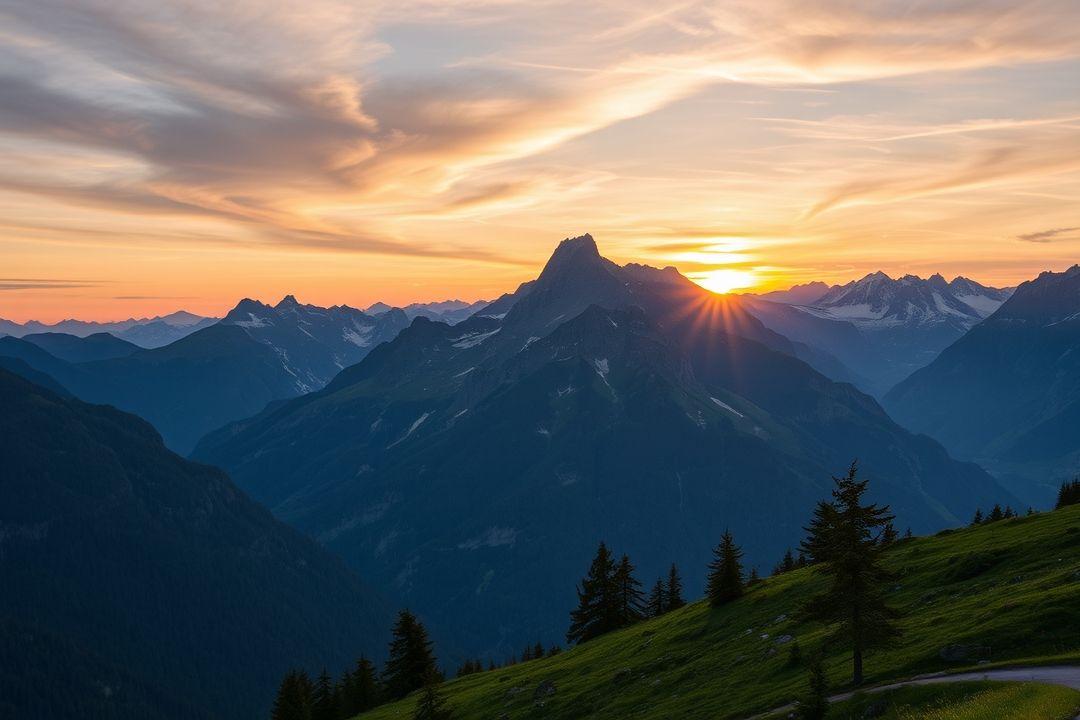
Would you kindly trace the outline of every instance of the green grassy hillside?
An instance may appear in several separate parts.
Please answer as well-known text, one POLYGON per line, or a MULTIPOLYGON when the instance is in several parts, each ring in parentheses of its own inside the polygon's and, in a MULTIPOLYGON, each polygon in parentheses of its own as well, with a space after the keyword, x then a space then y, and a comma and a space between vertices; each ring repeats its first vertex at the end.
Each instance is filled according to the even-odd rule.
MULTIPOLYGON (((839 691, 850 679, 850 655, 840 647, 822 645, 828 630, 791 619, 802 601, 823 581, 812 568, 765 580, 736 602, 715 611, 700 601, 662 617, 598 639, 554 657, 447 682, 444 690, 457 718, 505 718, 509 720, 540 718, 735 718, 783 705, 804 693, 806 671, 802 661, 792 659, 791 646, 797 642, 803 658, 820 648, 824 650, 829 678, 839 691), (538 687, 546 680, 554 684, 554 693, 543 693, 538 687)), ((904 637, 897 647, 868 656, 867 683, 897 679, 920 673, 965 667, 979 663, 1080 662, 1080 506, 1062 510, 900 542, 888 555, 888 564, 900 577, 890 593, 893 604, 904 613, 904 637), (961 646, 945 653, 946 646, 961 646)), ((415 700, 410 698, 364 715, 372 720, 411 717, 415 700)))

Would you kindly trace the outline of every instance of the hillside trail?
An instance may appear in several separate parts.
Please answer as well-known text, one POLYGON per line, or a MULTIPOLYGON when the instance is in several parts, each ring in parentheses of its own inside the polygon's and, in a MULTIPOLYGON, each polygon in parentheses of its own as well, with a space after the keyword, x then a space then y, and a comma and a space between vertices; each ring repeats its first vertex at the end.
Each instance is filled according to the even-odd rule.
MULTIPOLYGON (((1021 682, 1035 682, 1062 686, 1080 690, 1080 665, 1056 665, 1054 666, 1041 666, 991 669, 953 674, 938 673, 917 676, 908 680, 861 689, 860 693, 871 694, 909 686, 978 681, 1021 682)), ((779 713, 789 712, 797 708, 794 702, 745 719, 747 720, 761 720, 779 713)), ((852 691, 830 696, 829 702, 840 702, 850 699, 856 693, 852 691)), ((1079 714, 1075 720, 1080 720, 1079 714)))

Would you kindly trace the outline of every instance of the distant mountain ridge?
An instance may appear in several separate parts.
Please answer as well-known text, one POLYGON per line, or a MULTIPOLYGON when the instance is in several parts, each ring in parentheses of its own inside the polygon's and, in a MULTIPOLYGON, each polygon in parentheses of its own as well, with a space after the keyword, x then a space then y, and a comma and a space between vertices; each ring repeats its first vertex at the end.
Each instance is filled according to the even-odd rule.
POLYGON ((882 272, 874 272, 856 281, 832 287, 810 303, 790 302, 797 295, 816 294, 823 284, 815 285, 810 293, 802 285, 792 289, 796 295, 748 296, 747 308, 766 325, 790 338, 835 355, 860 378, 856 384, 879 397, 901 380, 932 361, 939 353, 996 310, 1011 294, 1013 290, 987 287, 961 276, 947 282, 939 273, 925 279, 910 274, 894 279, 882 272))
POLYGON ((271 347, 279 356, 284 367, 295 379, 298 392, 309 392, 320 389, 344 368, 359 361, 376 345, 394 338, 409 322, 404 312, 393 308, 374 316, 346 305, 338 305, 327 308, 298 302, 294 295, 288 295, 273 307, 251 299, 244 299, 222 319, 221 324, 240 326, 254 339, 271 347))
MULTIPOLYGON (((525 642, 555 642, 564 631, 573 587, 553 592, 553 578, 575 577, 600 538, 630 552, 646 577, 662 572, 673 559, 685 568, 704 567, 708 549, 726 526, 736 531, 752 563, 764 568, 801 536, 806 508, 827 492, 830 475, 857 457, 905 524, 928 531, 965 520, 976 506, 1012 498, 975 465, 955 462, 930 438, 913 436, 894 424, 874 401, 848 385, 834 383, 798 359, 799 346, 761 324, 739 298, 714 296, 670 268, 615 264, 601 256, 591 235, 561 242, 537 278, 455 326, 418 316, 406 330, 336 377, 324 390, 272 406, 258 416, 232 424, 204 438, 193 457, 226 467, 239 484, 287 520, 321 540, 371 577, 399 594, 467 652, 499 655, 525 642), (769 506, 767 523, 746 510, 769 506), (532 611, 526 620, 515 609, 527 600, 532 611)), ((692 593, 700 589, 701 577, 686 579, 692 593)))
MULTIPOLYGON (((454 324, 463 321, 481 309, 489 305, 489 301, 482 300, 470 302, 454 299, 442 301, 412 303, 401 308, 409 320, 419 316, 454 324)), ((368 314, 377 315, 393 310, 392 306, 382 302, 377 302, 365 309, 368 314)))
POLYGON ((19 338, 29 334, 59 333, 82 337, 100 333, 106 333, 148 349, 164 346, 198 330, 217 322, 216 318, 203 317, 181 310, 166 315, 140 319, 130 318, 122 321, 100 322, 69 319, 52 324, 43 323, 33 320, 21 323, 0 319, 0 334, 19 338))
POLYGON ((25 335, 22 339, 40 347, 56 357, 68 362, 77 363, 125 357, 144 349, 135 344, 102 332, 81 337, 63 333, 42 333, 25 335))
POLYGON ((1080 421, 1080 265, 1059 273, 1047 272, 1021 285, 999 309, 944 351, 936 360, 900 383, 885 396, 885 404, 900 422, 915 430, 932 435, 962 457, 978 458, 994 467, 1034 502, 1046 502, 1059 482, 1080 472, 1080 438, 1075 431, 1080 421))
POLYGON ((811 305, 835 287, 820 281, 813 281, 808 283, 796 285, 786 290, 779 290, 762 293, 743 293, 742 295, 772 302, 800 305, 811 305))
POLYGON ((186 455, 203 435, 233 421, 256 414, 268 404, 322 388, 344 368, 362 359, 373 347, 396 336, 409 322, 400 308, 374 317, 347 306, 321 307, 299 303, 292 295, 272 306, 245 298, 219 322, 191 333, 166 346, 143 351, 108 335, 79 338, 68 335, 48 334, 0 338, 0 355, 19 359, 48 376, 78 398, 91 402, 110 404, 148 420, 158 429, 171 449, 186 455))
POLYGON ((250 337, 242 328, 216 323, 162 348, 143 350, 120 357, 75 363, 60 359, 32 342, 12 337, 0 338, 0 355, 20 359, 36 370, 46 374, 72 394, 84 401, 111 405, 146 419, 162 434, 170 448, 181 453, 188 453, 202 435, 228 422, 256 413, 272 401, 295 396, 301 392, 296 377, 289 372, 278 354, 270 347, 250 337))
POLYGON ((989 288, 959 275, 949 283, 938 273, 926 279, 913 275, 907 275, 894 279, 879 271, 841 286, 836 286, 812 303, 801 306, 808 312, 833 319, 847 320, 864 329, 875 330, 899 326, 946 324, 955 325, 965 330, 989 315, 1009 297, 1011 289, 989 288))

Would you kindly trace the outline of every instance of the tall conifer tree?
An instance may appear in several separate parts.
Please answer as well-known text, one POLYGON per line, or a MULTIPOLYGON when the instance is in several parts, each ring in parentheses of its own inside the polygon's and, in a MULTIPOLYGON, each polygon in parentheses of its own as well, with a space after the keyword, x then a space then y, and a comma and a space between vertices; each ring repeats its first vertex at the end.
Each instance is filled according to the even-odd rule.
POLYGON ((440 677, 430 641, 425 628, 409 610, 402 610, 399 614, 393 630, 389 656, 383 673, 386 692, 391 699, 399 699, 422 687, 427 679, 440 677))
POLYGON ((666 589, 666 611, 674 610, 684 606, 685 602, 683 595, 683 587, 677 566, 673 563, 669 571, 668 579, 666 589))
POLYGON ((898 614, 886 603, 885 589, 894 577, 881 565, 881 556, 885 548, 883 537, 885 528, 893 518, 887 506, 862 503, 869 481, 857 479, 857 464, 853 462, 846 477, 834 479, 833 502, 821 502, 808 530, 809 535, 804 545, 828 580, 827 588, 807 602, 804 611, 811 618, 836 625, 834 640, 850 643, 853 653, 853 680, 856 687, 863 682, 863 656, 868 650, 890 645, 900 633, 894 621, 898 614))
POLYGON ((731 601, 741 596, 744 590, 741 559, 742 552, 735 543, 733 535, 729 531, 725 531, 718 546, 714 550, 714 557, 708 566, 710 571, 707 580, 707 596, 711 605, 715 607, 731 601))
POLYGON ((286 674, 281 683, 271 711, 271 720, 312 720, 312 684, 306 673, 294 670, 286 674))
POLYGON ((633 575, 635 569, 627 555, 623 554, 614 574, 618 617, 617 622, 618 627, 623 627, 640 621, 645 616, 645 601, 640 582, 633 575))
POLYGON ((337 710, 337 699, 334 686, 328 671, 324 668, 318 677, 314 685, 311 716, 312 720, 336 720, 337 710))
POLYGON ((615 566, 612 556, 605 543, 601 542, 587 574, 578 587, 577 592, 579 605, 571 614, 571 626, 567 633, 567 641, 573 643, 582 643, 612 630, 618 626, 617 590, 615 580, 615 566))
POLYGON ((1059 509, 1076 504, 1080 504, 1080 479, 1074 479, 1074 481, 1063 483, 1060 488, 1054 509, 1059 509))

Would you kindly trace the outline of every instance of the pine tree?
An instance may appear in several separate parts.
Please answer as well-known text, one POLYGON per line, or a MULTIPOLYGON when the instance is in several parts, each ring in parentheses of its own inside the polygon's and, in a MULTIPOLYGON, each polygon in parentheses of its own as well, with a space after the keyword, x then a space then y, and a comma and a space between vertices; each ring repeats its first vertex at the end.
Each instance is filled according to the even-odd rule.
POLYGON ((658 578, 649 596, 647 603, 647 616, 651 618, 655 618, 663 615, 666 611, 666 590, 663 580, 658 578))
POLYGON ((601 542, 587 574, 577 589, 579 605, 571 614, 571 626, 567 633, 567 642, 581 643, 618 628, 618 610, 614 563, 610 552, 605 544, 601 542))
POLYGON ((987 522, 996 522, 1002 520, 1004 517, 1004 513, 999 504, 995 504, 992 510, 987 518, 987 522))
POLYGON ((331 678, 325 667, 315 682, 312 700, 312 709, 311 716, 312 720, 336 720, 337 706, 337 700, 331 678))
POLYGON ((561 652, 561 648, 557 645, 552 645, 548 650, 547 657, 553 657, 561 652))
POLYGON ((439 689, 440 678, 435 675, 429 675, 425 680, 422 686, 413 715, 413 720, 450 720, 453 715, 439 689))
POLYGON ((521 662, 524 663, 533 660, 532 649, 531 645, 526 647, 521 656, 521 662))
POLYGON ((895 543, 899 538, 899 536, 892 523, 893 522, 887 522, 882 532, 881 537, 882 545, 889 546, 895 543))
POLYGON ((281 683, 272 708, 271 720, 312 720, 312 684, 306 673, 294 670, 287 673, 281 683))
POLYGON ((904 538, 907 539, 911 539, 913 538, 913 534, 912 530, 909 526, 905 532, 904 538))
POLYGON ((540 659, 544 657, 544 649, 541 643, 537 642, 534 646, 533 651, 533 655, 534 659, 540 659))
POLYGON ((981 508, 977 508, 972 520, 971 525, 974 526, 983 524, 985 521, 981 508))
POLYGON ((796 560, 791 548, 788 548, 782 559, 774 568, 772 574, 775 576, 794 570, 797 566, 796 560))
POLYGON ((347 708, 347 713, 344 717, 352 717, 376 706, 379 702, 380 689, 374 664, 362 655, 352 672, 343 683, 343 706, 347 708))
POLYGON ((751 587, 761 582, 761 580, 756 567, 752 567, 749 577, 747 581, 747 587, 751 587))
POLYGON ((853 463, 844 478, 834 478, 835 487, 830 510, 814 514, 827 519, 826 523, 812 524, 806 545, 814 547, 815 558, 829 582, 827 589, 809 600, 803 610, 808 617, 827 623, 837 623, 833 639, 850 643, 853 653, 853 682, 857 686, 863 682, 863 654, 874 648, 888 646, 900 633, 894 621, 898 614, 886 603, 884 590, 893 577, 881 564, 881 556, 885 548, 881 540, 882 529, 893 519, 888 507, 862 503, 869 481, 857 479, 857 464, 853 463))
POLYGON ((828 698, 828 682, 820 655, 815 654, 811 660, 808 669, 809 691, 804 701, 800 704, 798 716, 804 720, 822 720, 827 716, 829 703, 828 698))
POLYGON ((1007 505, 1003 515, 1003 519, 1011 519, 1016 517, 1016 513, 1011 507, 1007 505))
POLYGON ((383 674, 384 682, 388 696, 393 699, 400 699, 417 689, 422 687, 427 679, 439 677, 431 642, 424 627, 410 611, 402 609, 393 629, 389 655, 383 674))
POLYGON ((708 566, 710 571, 707 580, 707 596, 711 606, 716 607, 729 602, 741 596, 744 591, 741 560, 742 552, 735 543, 733 536, 729 531, 725 531, 718 546, 714 550, 714 557, 708 566))
POLYGON ((1080 479, 1075 479, 1070 482, 1066 482, 1061 485, 1055 505, 1055 509, 1060 509, 1071 505, 1080 504, 1080 479))
POLYGON ((669 571, 669 575, 666 590, 666 611, 674 610, 682 607, 686 604, 683 595, 683 588, 682 583, 677 566, 673 563, 669 571))
POLYGON ((618 617, 617 622, 617 627, 624 627, 640 621, 645 615, 645 609, 646 605, 644 595, 641 589, 641 584, 633 575, 635 569, 627 555, 623 554, 614 574, 618 617))

